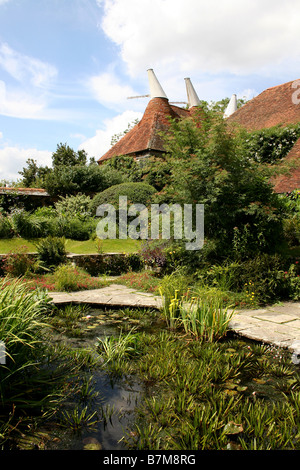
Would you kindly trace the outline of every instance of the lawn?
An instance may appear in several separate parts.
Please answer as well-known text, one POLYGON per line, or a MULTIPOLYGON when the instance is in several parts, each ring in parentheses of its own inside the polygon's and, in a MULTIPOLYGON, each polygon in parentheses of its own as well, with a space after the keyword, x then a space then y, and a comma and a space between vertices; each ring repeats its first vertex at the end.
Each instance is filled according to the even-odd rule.
MULTIPOLYGON (((100 252, 109 253, 130 253, 137 252, 140 245, 140 241, 131 239, 121 240, 117 239, 113 240, 109 239, 103 240, 91 240, 81 241, 66 239, 66 248, 68 252, 79 254, 86 254, 97 253, 100 247, 100 252)), ((27 246, 29 252, 35 252, 36 250, 35 244, 38 240, 19 238, 13 238, 11 239, 0 239, 0 253, 5 254, 14 251, 23 246, 27 246)))

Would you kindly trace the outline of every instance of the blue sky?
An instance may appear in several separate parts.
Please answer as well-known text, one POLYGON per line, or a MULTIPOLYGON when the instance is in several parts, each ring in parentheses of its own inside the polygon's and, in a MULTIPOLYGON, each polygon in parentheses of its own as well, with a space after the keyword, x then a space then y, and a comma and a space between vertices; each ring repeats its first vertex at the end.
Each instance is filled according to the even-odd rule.
POLYGON ((51 165, 51 156, 60 142, 66 143, 76 150, 84 148, 90 157, 98 158, 109 149, 112 135, 124 130, 135 118, 140 118, 148 102, 148 98, 128 100, 128 96, 149 94, 147 69, 152 67, 170 101, 186 101, 184 78, 190 77, 200 99, 217 100, 236 93, 240 97, 251 98, 269 87, 300 78, 300 0, 144 0, 0 0, 0 180, 16 181, 28 158, 33 158, 41 165, 51 165))

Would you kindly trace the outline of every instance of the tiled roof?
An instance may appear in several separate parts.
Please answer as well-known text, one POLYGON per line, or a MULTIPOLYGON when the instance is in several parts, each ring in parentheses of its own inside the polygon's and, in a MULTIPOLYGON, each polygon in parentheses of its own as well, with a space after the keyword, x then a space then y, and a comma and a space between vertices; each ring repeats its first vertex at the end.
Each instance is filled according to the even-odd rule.
POLYGON ((284 84, 267 89, 238 109, 234 114, 227 118, 227 122, 236 122, 247 129, 256 130, 272 127, 278 125, 294 124, 295 123, 300 122, 300 104, 295 104, 293 101, 293 95, 296 89, 291 86, 296 82, 292 81, 284 84))
MULTIPOLYGON (((284 125, 300 123, 300 105, 293 99, 296 89, 292 86, 297 81, 291 81, 284 84, 267 89, 240 108, 233 114, 227 118, 227 122, 237 123, 248 130, 258 130, 273 127, 277 125, 284 125)), ((287 163, 292 163, 291 167, 288 173, 277 176, 272 179, 275 191, 279 193, 291 192, 296 189, 300 188, 300 140, 299 138, 283 162, 283 166, 287 163)))
POLYGON ((44 196, 49 196, 49 195, 45 189, 37 188, 24 188, 4 187, 0 187, 0 194, 11 194, 11 193, 19 195, 44 196))
POLYGON ((164 152, 163 141, 159 132, 166 131, 169 127, 169 118, 175 118, 175 119, 189 116, 189 111, 179 107, 170 104, 167 98, 156 97, 150 100, 142 118, 140 122, 135 126, 123 137, 107 152, 97 161, 100 163, 115 156, 126 155, 134 155, 151 150, 157 152, 164 152))

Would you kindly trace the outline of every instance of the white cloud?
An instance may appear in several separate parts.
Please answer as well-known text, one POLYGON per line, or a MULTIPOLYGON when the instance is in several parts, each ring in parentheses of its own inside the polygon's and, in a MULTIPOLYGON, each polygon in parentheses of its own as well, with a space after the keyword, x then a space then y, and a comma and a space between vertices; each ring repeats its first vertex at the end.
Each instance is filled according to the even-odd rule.
POLYGON ((111 147, 111 140, 114 135, 122 132, 126 130, 129 124, 130 124, 136 119, 141 119, 142 114, 134 111, 125 111, 125 112, 111 119, 105 120, 103 124, 105 128, 97 130, 95 136, 85 141, 80 145, 79 149, 83 149, 87 152, 90 157, 94 157, 98 159, 108 151, 111 147))
POLYGON ((38 165, 46 165, 51 166, 52 160, 52 152, 46 151, 41 151, 33 148, 25 149, 17 147, 6 147, 0 150, 0 180, 4 179, 12 181, 15 181, 21 178, 21 176, 18 172, 22 170, 22 168, 26 166, 27 159, 31 158, 37 161, 38 165))
POLYGON ((22 54, 12 49, 7 43, 2 43, 0 46, 0 66, 15 79, 20 82, 26 83, 27 82, 36 87, 41 87, 47 85, 57 76, 57 69, 52 65, 35 58, 22 54))
POLYGON ((0 81, 0 114, 7 116, 13 117, 24 118, 34 118, 38 116, 42 111, 46 105, 44 98, 40 97, 35 97, 21 90, 7 91, 6 84, 2 81, 0 81))
POLYGON ((102 28, 108 37, 120 47, 122 59, 127 65, 129 73, 133 76, 150 67, 159 68, 168 74, 172 71, 213 73, 226 72, 238 74, 253 73, 263 73, 291 59, 290 71, 294 73, 293 66, 299 68, 300 37, 299 32, 299 0, 263 0, 221 0, 168 0, 107 0, 103 0, 104 10, 102 28))
POLYGON ((127 98, 131 96, 137 95, 138 93, 134 91, 132 87, 126 84, 123 84, 119 78, 115 74, 111 72, 106 72, 89 78, 87 84, 92 93, 97 100, 103 105, 110 108, 116 109, 120 112, 120 109, 128 107, 128 103, 127 98))

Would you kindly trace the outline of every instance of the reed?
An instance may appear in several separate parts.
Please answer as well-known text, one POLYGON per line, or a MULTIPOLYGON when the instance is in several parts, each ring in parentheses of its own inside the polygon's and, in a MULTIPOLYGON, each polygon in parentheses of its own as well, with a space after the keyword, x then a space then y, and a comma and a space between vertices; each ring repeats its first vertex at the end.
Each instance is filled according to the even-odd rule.
POLYGON ((234 313, 234 310, 230 310, 218 297, 206 298, 193 297, 191 301, 183 301, 186 299, 183 299, 179 306, 181 323, 186 333, 192 335, 196 338, 211 342, 218 340, 226 335, 230 321, 234 313))

